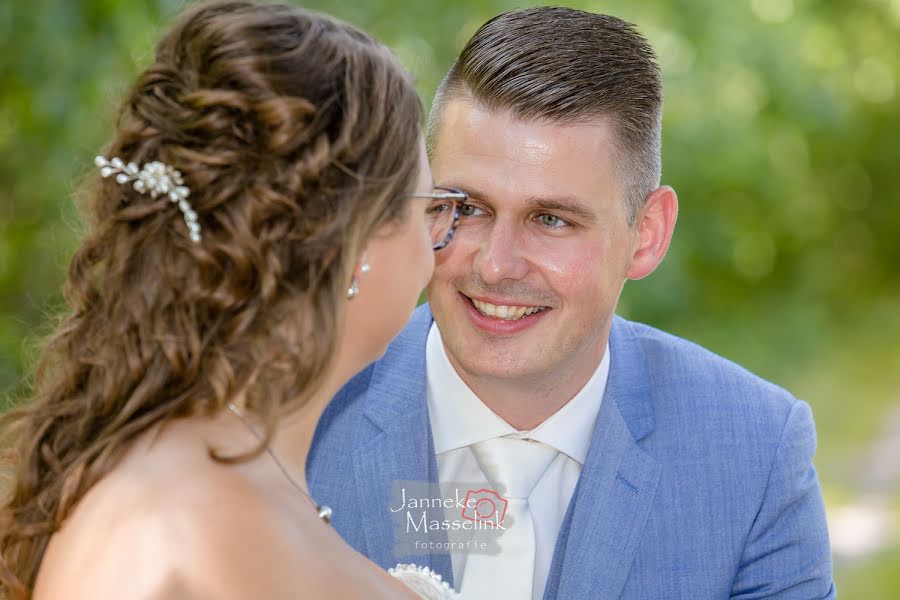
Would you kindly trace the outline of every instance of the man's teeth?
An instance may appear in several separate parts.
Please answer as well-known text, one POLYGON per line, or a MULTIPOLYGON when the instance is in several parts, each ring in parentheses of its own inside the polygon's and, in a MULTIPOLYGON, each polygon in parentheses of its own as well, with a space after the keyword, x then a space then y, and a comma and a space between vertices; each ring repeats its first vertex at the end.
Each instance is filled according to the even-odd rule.
POLYGON ((546 307, 538 306, 533 307, 519 306, 494 305, 484 302, 478 300, 472 299, 473 304, 482 314, 506 320, 516 320, 546 309, 546 307))

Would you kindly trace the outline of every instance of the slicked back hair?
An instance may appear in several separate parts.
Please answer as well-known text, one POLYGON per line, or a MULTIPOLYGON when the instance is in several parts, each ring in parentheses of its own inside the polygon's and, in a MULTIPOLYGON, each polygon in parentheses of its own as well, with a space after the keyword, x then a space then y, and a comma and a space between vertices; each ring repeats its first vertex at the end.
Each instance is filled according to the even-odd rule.
POLYGON ((654 51, 633 24, 615 17, 561 7, 538 7, 502 13, 484 24, 469 41, 439 87, 434 99, 428 125, 428 149, 430 155, 436 146, 446 105, 453 99, 467 98, 490 111, 510 111, 515 118, 528 122, 545 122, 571 125, 603 120, 613 125, 616 147, 614 153, 620 188, 624 193, 629 223, 633 223, 648 194, 659 186, 661 167, 661 133, 662 93, 659 69, 654 51))

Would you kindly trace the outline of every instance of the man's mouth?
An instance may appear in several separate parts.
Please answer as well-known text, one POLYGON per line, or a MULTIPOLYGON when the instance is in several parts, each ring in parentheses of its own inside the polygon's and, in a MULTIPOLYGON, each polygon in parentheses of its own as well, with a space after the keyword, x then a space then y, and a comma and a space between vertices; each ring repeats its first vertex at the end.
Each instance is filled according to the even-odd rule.
POLYGON ((546 310, 549 307, 543 306, 505 305, 497 305, 467 297, 468 299, 479 312, 486 316, 502 320, 513 321, 522 319, 546 310))

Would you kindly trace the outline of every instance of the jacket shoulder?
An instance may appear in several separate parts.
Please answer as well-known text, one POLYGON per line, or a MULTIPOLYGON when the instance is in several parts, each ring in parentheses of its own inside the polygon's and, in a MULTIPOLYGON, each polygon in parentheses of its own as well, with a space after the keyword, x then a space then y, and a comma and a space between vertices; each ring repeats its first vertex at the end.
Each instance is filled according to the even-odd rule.
POLYGON ((747 369, 693 342, 645 324, 617 319, 620 325, 628 329, 641 348, 654 396, 654 407, 657 418, 671 412, 690 414, 693 422, 709 420, 721 423, 729 422, 737 429, 752 427, 757 434, 779 435, 797 399, 786 389, 751 372, 747 369))

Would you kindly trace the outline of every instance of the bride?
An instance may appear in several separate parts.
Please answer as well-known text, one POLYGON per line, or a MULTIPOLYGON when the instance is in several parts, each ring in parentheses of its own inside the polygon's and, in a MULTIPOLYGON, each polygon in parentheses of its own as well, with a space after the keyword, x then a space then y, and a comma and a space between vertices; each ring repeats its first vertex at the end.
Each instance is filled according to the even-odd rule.
POLYGON ((402 579, 428 598, 456 597, 436 575, 407 565, 386 573, 347 546, 329 525, 330 510, 309 497, 303 468, 318 417, 332 396, 353 374, 378 357, 407 320, 433 270, 433 248, 448 243, 463 192, 435 191, 424 151, 419 101, 409 79, 390 52, 365 34, 339 21, 286 6, 218 1, 190 9, 158 44, 155 62, 141 74, 123 104, 114 137, 96 163, 98 173, 86 195, 90 232, 71 262, 65 291, 70 309, 42 356, 30 402, 4 417, 4 439, 16 439, 13 485, 4 501, 0 526, 0 598, 415 598, 402 579))

